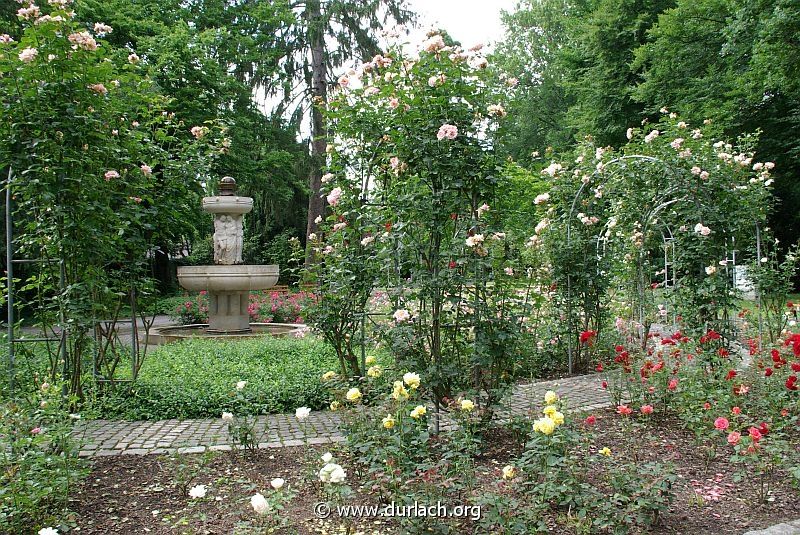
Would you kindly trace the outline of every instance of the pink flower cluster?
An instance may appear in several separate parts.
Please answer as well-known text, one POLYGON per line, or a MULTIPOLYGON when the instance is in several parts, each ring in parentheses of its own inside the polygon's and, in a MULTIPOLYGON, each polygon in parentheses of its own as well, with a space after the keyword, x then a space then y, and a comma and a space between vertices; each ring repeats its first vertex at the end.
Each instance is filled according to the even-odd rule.
POLYGON ((68 40, 72 43, 74 49, 80 48, 87 51, 92 51, 97 50, 98 46, 95 40, 87 30, 82 32, 77 32, 69 35, 68 40))
POLYGON ((441 141, 444 139, 453 140, 457 137, 458 133, 458 129, 456 126, 448 124, 443 124, 439 129, 437 133, 437 140, 441 141))

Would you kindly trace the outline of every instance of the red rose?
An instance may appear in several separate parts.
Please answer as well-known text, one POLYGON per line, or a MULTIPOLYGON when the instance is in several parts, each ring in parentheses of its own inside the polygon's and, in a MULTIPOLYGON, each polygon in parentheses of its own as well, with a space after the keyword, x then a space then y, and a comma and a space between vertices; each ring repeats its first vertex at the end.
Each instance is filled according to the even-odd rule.
POLYGON ((725 378, 726 380, 730 380, 737 376, 737 372, 734 370, 729 370, 725 378))
POLYGON ((590 415, 585 419, 585 423, 588 425, 594 425, 596 422, 596 418, 594 415, 590 415))
POLYGON ((764 373, 765 377, 770 377, 773 373, 773 372, 772 368, 766 368, 764 373))

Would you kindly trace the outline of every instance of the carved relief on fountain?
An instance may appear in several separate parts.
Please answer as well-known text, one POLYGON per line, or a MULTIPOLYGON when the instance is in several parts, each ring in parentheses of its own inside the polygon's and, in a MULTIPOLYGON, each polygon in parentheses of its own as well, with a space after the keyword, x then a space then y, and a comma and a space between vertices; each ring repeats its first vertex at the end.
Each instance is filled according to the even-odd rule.
POLYGON ((243 230, 243 226, 242 215, 236 214, 215 214, 214 225, 214 263, 220 265, 242 264, 243 230))

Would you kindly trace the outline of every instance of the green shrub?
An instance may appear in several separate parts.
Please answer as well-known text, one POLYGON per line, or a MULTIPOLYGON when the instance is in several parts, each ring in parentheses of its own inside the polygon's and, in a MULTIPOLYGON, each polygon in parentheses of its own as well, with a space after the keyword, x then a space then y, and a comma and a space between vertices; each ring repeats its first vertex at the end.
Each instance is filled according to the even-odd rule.
POLYGON ((61 386, 42 383, 35 391, 24 397, 3 401, 0 405, 0 533, 29 533, 48 526, 62 527, 70 515, 68 509, 68 493, 74 483, 85 475, 84 465, 78 457, 78 444, 72 435, 73 421, 78 415, 70 416, 60 395, 61 386))
POLYGON ((238 414, 292 412, 301 405, 320 410, 328 404, 327 394, 320 381, 321 374, 337 367, 335 354, 330 346, 317 339, 267 338, 238 341, 189 340, 160 347, 147 357, 135 385, 109 392, 98 400, 98 415, 105 418, 152 419, 219 417, 224 410, 238 414), (241 380, 248 381, 242 397, 235 396, 235 383, 241 380))

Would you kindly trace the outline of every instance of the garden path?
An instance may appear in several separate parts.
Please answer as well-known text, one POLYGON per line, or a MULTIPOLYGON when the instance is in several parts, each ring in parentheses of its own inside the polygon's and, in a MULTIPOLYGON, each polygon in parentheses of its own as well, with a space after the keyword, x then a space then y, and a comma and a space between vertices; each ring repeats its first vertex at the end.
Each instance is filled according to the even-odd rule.
MULTIPOLYGON (((75 435, 82 440, 81 457, 103 456, 161 454, 176 450, 188 453, 199 453, 207 450, 230 450, 231 446, 225 423, 219 418, 207 419, 144 421, 95 420, 83 422, 76 426, 75 435)), ((544 393, 549 390, 555 390, 573 410, 591 410, 611 405, 611 398, 601 386, 601 375, 593 374, 555 380, 518 384, 506 399, 500 414, 501 419, 527 415, 542 406, 544 393)), ((288 446, 298 446, 304 444, 304 431, 310 445, 342 441, 343 437, 339 429, 340 415, 329 411, 315 411, 301 424, 293 414, 282 414, 259 416, 255 430, 259 448, 276 448, 288 446)))

